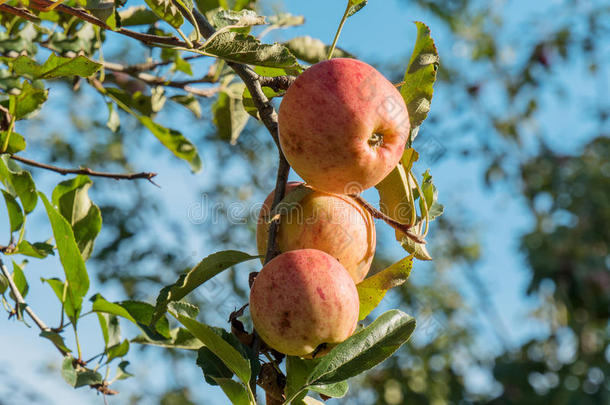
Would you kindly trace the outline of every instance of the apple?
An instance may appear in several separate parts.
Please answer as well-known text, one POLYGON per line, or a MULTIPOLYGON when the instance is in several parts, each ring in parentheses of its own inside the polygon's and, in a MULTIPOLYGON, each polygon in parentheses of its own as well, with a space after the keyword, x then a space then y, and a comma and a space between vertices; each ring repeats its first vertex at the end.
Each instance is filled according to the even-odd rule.
POLYGON ((356 286, 345 268, 333 257, 319 250, 311 249, 301 249, 280 254, 265 265, 255 279, 250 292, 250 312, 255 329, 264 342, 270 347, 286 355, 317 357, 326 349, 343 341, 353 334, 357 324, 359 311, 359 300, 356 286))
MULTIPOLYGON (((345 195, 332 194, 310 188, 309 194, 305 195, 298 205, 289 211, 284 209, 276 237, 280 252, 309 248, 321 250, 337 259, 346 269, 356 284, 365 278, 370 268, 375 253, 376 237, 374 221, 370 214, 351 198, 345 195)), ((259 254, 264 256, 267 249, 270 209, 274 195, 273 191, 265 200, 259 214, 256 237, 259 254)), ((309 187, 299 182, 291 182, 287 184, 286 195, 290 194, 298 187, 309 187)))
POLYGON ((298 175, 313 187, 329 192, 349 194, 358 193, 379 183, 399 163, 410 131, 409 115, 404 100, 394 85, 370 65, 354 59, 336 58, 315 64, 302 73, 286 92, 279 108, 279 137, 281 148, 287 160, 298 175))

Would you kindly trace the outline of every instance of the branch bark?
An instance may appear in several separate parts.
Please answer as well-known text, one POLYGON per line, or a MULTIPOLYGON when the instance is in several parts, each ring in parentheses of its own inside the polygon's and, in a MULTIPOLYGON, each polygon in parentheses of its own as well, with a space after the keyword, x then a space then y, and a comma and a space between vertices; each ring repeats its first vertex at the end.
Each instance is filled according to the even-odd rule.
MULTIPOLYGON (((0 269, 2 273, 7 280, 11 291, 18 305, 22 305, 24 307, 24 311, 29 315, 32 320, 38 327, 42 331, 52 331, 37 315, 33 310, 25 301, 23 297, 19 291, 5 265, 0 257, 0 269)), ((55 346, 64 357, 68 353, 56 344, 54 343, 55 346)))
POLYGON ((82 174, 96 177, 111 178, 117 180, 126 180, 145 179, 156 185, 151 179, 158 174, 150 172, 128 173, 113 173, 94 171, 88 168, 70 169, 72 168, 63 168, 39 162, 16 155, 10 155, 10 158, 30 166, 36 167, 56 172, 62 175, 73 174, 82 174))

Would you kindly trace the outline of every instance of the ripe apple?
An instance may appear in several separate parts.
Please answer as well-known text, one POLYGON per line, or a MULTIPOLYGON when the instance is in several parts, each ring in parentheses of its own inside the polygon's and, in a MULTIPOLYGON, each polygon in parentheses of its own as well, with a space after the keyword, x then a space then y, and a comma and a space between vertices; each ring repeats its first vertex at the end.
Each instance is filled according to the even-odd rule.
MULTIPOLYGON (((278 247, 281 252, 308 248, 322 250, 337 259, 346 269, 356 284, 365 278, 370 268, 375 253, 376 237, 374 221, 370 214, 351 198, 345 195, 332 194, 310 188, 310 192, 299 203, 297 207, 283 211, 277 236, 278 247)), ((257 245, 259 254, 265 255, 267 249, 270 209, 274 195, 273 191, 266 199, 260 211, 257 226, 257 245)), ((286 191, 287 195, 299 186, 308 187, 299 182, 289 182, 286 191)))
POLYGON ((315 64, 299 76, 286 92, 279 108, 279 138, 282 150, 286 158, 297 174, 314 187, 328 192, 349 194, 360 192, 379 183, 400 161, 410 130, 409 115, 403 98, 393 84, 371 66, 363 62, 347 58, 337 58, 315 64))
POLYGON ((319 250, 311 249, 302 249, 283 253, 268 262, 256 277, 250 292, 250 311, 255 329, 266 344, 272 348, 287 355, 304 356, 317 356, 322 348, 340 343, 352 335, 356 327, 359 313, 359 300, 356 286, 346 270, 335 258, 319 250))

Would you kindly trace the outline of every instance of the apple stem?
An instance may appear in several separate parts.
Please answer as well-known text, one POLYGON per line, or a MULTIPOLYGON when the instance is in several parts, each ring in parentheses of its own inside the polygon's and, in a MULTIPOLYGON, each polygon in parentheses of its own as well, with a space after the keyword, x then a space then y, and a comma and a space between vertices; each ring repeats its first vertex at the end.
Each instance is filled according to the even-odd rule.
POLYGON ((348 14, 350 7, 351 2, 347 2, 347 6, 342 18, 338 27, 331 46, 328 53, 327 59, 331 59, 337 43, 339 37, 346 20, 348 18, 348 14))
POLYGON ((382 220, 395 229, 399 231, 404 233, 407 237, 418 243, 422 244, 426 244, 426 241, 419 235, 412 232, 411 229, 414 226, 410 224, 404 224, 397 221, 380 211, 370 204, 363 198, 357 194, 351 194, 350 196, 375 218, 382 220))

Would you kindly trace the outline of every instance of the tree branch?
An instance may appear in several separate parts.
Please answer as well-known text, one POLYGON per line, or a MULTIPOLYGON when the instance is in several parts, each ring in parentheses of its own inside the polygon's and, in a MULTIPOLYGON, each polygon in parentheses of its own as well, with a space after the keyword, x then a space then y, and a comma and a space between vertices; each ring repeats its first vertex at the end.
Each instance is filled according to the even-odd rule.
POLYGON ((121 64, 103 61, 104 68, 113 72, 122 73, 129 75, 150 85, 158 85, 181 89, 192 94, 204 97, 212 97, 222 88, 219 86, 206 89, 195 88, 190 84, 205 83, 212 83, 214 82, 213 78, 207 75, 199 79, 179 81, 173 81, 165 79, 165 78, 142 72, 133 72, 121 64))
POLYGON ((378 210, 358 194, 350 194, 349 196, 355 200, 367 211, 371 214, 374 218, 382 220, 395 229, 404 233, 408 237, 414 241, 421 244, 426 244, 426 241, 416 234, 411 231, 412 225, 408 224, 404 224, 397 221, 388 216, 382 212, 378 210))
MULTIPOLYGON (((131 37, 147 44, 161 44, 184 47, 188 47, 187 43, 172 36, 161 36, 141 33, 123 28, 119 28, 116 30, 112 30, 106 23, 83 10, 64 5, 65 4, 59 4, 53 10, 72 15, 80 19, 110 31, 131 37)), ((30 7, 40 11, 42 11, 55 4, 52 0, 30 0, 30 7)))
MULTIPOLYGON (((51 330, 37 315, 33 310, 25 301, 23 297, 19 291, 6 267, 0 257, 0 269, 2 273, 7 280, 10 289, 14 297, 17 304, 23 306, 25 312, 29 315, 32 320, 38 327, 42 331, 50 332, 51 330)), ((68 353, 56 344, 54 343, 55 346, 64 357, 68 353)))
POLYGON ((151 179, 158 174, 150 172, 130 173, 111 173, 94 171, 88 168, 81 168, 77 169, 63 168, 39 162, 16 155, 10 155, 10 158, 30 166, 36 167, 56 172, 62 175, 73 174, 80 174, 98 177, 111 178, 117 180, 126 180, 145 179, 156 185, 151 179))
POLYGON ((259 76, 258 80, 261 86, 269 87, 277 92, 281 90, 287 90, 292 84, 296 80, 295 76, 286 75, 284 76, 277 76, 273 77, 259 76))
POLYGON ((24 19, 35 22, 39 22, 40 20, 36 15, 32 14, 29 10, 8 5, 9 4, 0 4, 0 11, 9 13, 10 14, 15 15, 24 19))

